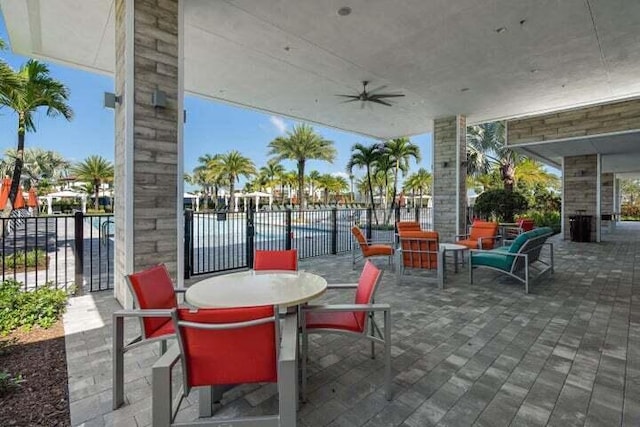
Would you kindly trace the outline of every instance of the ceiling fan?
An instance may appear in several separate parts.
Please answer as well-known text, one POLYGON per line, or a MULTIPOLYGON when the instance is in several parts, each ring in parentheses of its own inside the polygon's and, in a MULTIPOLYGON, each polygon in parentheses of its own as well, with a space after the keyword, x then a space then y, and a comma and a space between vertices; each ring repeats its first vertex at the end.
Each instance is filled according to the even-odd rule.
POLYGON ((358 94, 354 95, 341 94, 335 95, 345 98, 349 98, 345 102, 361 101, 361 108, 364 108, 365 102, 371 102, 381 104, 387 106, 392 106, 392 104, 384 100, 387 98, 404 97, 404 94, 378 93, 377 92, 386 88, 386 85, 381 86, 371 90, 367 90, 367 86, 370 81, 363 81, 363 91, 358 94))

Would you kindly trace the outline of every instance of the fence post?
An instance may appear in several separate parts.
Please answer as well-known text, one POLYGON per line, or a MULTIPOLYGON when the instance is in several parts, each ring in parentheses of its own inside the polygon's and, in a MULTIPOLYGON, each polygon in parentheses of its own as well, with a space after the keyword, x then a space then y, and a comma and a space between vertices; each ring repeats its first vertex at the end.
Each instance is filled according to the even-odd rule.
POLYGON ((194 214, 192 210, 186 209, 184 212, 184 279, 188 279, 191 277, 193 264, 193 226, 194 214))
POLYGON ((253 207, 249 206, 246 211, 246 238, 247 244, 246 248, 247 252, 246 254, 247 264, 248 268, 253 268, 255 243, 254 240, 255 231, 254 218, 254 212, 253 207))
POLYGON ((335 255, 336 253, 337 255, 337 208, 333 207, 331 211, 331 254, 335 255))
POLYGON ((368 241, 371 241, 372 237, 372 222, 373 210, 371 207, 367 208, 367 214, 366 233, 366 237, 368 241))
POLYGON ((395 223, 399 222, 401 218, 401 213, 400 209, 402 209, 398 206, 396 206, 395 209, 395 223))
POLYGON ((292 212, 290 208, 286 208, 285 219, 285 230, 286 234, 285 239, 285 249, 287 250, 291 250, 292 248, 292 212))
POLYGON ((76 295, 81 295, 84 293, 83 284, 84 258, 84 220, 82 211, 76 211, 74 217, 75 261, 75 281, 76 295))
POLYGON ((415 221, 419 223, 420 221, 420 208, 417 206, 415 206, 415 221))

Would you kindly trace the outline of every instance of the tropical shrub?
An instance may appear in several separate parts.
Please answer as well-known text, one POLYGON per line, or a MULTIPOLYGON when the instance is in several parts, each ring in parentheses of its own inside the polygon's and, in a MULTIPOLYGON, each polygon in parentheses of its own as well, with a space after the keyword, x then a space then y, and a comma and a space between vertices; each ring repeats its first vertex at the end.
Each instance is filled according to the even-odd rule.
POLYGON ((621 214, 622 220, 640 220, 640 205, 636 204, 628 203, 623 203, 621 206, 621 214))
POLYGON ((525 217, 533 219, 536 227, 548 227, 552 228, 554 232, 559 233, 561 229, 561 219, 559 211, 546 211, 530 210, 523 216, 525 217))
POLYGON ((6 371, 2 370, 0 373, 0 398, 5 396, 9 394, 19 387, 24 380, 22 379, 21 375, 15 376, 6 371))
POLYGON ((22 251, 18 251, 12 254, 8 254, 0 258, 0 267, 4 267, 6 269, 15 269, 39 267, 47 267, 47 256, 46 251, 39 249, 35 249, 26 252, 22 251))
POLYGON ((474 206, 474 213, 481 217, 488 219, 490 218, 502 222, 513 222, 515 214, 520 214, 526 211, 528 207, 528 203, 524 196, 517 192, 512 192, 501 189, 497 189, 484 192, 477 197, 474 206))
POLYGON ((67 295, 64 290, 58 290, 48 286, 44 286, 32 291, 22 291, 22 284, 13 280, 6 280, 0 284, 0 335, 5 335, 10 332, 21 327, 28 330, 36 326, 44 328, 49 328, 60 318, 66 307, 67 295))

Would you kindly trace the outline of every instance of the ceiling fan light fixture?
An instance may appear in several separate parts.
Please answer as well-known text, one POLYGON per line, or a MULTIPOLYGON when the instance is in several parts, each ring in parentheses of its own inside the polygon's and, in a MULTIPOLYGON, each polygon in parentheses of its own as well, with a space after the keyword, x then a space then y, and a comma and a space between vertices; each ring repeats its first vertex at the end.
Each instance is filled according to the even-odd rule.
POLYGON ((341 7, 340 7, 337 12, 339 16, 347 16, 351 14, 352 12, 352 11, 351 7, 345 6, 341 7))

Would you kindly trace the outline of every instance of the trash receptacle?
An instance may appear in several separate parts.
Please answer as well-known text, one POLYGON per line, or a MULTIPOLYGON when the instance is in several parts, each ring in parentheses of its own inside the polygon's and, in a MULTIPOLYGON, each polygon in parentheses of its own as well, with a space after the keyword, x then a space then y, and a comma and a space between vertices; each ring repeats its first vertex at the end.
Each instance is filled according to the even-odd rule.
POLYGON ((591 226, 592 216, 587 215, 577 214, 569 217, 570 225, 570 237, 571 241, 576 242, 590 242, 591 232, 591 226))
POLYGON ((216 217, 218 222, 219 221, 226 221, 227 219, 227 212, 225 211, 221 212, 217 212, 216 217))

